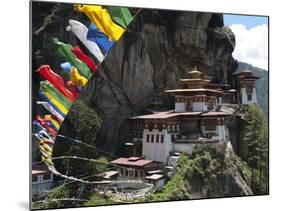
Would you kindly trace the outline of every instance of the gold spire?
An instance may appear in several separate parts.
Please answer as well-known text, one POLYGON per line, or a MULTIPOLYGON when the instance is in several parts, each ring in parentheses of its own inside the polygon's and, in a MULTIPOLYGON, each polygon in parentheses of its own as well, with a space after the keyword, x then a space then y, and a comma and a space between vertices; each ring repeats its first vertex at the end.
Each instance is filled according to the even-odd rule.
POLYGON ((191 75, 191 78, 195 79, 196 78, 201 78, 199 77, 203 74, 201 72, 197 70, 197 66, 195 64, 195 67, 190 71, 187 73, 191 75))

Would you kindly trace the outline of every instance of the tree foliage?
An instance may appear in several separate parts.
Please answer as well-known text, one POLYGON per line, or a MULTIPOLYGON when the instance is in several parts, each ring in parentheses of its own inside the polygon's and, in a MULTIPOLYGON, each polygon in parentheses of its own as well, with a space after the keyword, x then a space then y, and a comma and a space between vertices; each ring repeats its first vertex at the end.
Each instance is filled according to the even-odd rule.
POLYGON ((268 137, 267 124, 264 117, 263 113, 260 108, 254 105, 249 105, 247 114, 246 118, 247 122, 246 130, 244 140, 247 144, 248 149, 247 162, 251 170, 251 187, 257 194, 265 192, 266 194, 268 187, 267 188, 268 178, 268 137), (258 170, 259 174, 254 173, 258 170))

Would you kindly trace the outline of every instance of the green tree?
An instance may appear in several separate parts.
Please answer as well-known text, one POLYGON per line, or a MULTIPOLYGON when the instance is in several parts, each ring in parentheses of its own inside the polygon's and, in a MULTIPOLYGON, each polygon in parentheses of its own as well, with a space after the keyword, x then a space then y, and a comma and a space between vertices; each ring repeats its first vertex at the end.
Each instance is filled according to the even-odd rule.
POLYGON ((253 105, 249 105, 246 118, 247 122, 246 130, 244 140, 247 143, 248 151, 247 161, 249 166, 251 169, 251 188, 254 190, 258 188, 257 183, 261 187, 263 182, 262 179, 263 175, 265 176, 266 184, 268 179, 267 177, 268 159, 268 144, 267 125, 263 114, 261 110, 258 106, 253 105), (258 176, 254 174, 257 169, 259 172, 258 176), (255 177, 259 177, 258 182, 255 177))

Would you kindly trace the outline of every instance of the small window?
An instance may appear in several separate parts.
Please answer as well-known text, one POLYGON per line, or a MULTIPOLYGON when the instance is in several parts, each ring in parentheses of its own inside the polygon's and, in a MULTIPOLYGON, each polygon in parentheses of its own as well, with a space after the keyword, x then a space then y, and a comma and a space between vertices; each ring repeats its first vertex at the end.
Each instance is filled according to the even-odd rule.
POLYGON ((154 143, 154 135, 151 135, 151 143, 154 143))
POLYGON ((157 133, 156 138, 156 143, 159 143, 159 135, 157 133))
POLYGON ((147 134, 146 138, 146 142, 149 143, 149 135, 147 134))
POLYGON ((43 175, 38 175, 38 181, 39 183, 43 182, 43 175))
POLYGON ((186 103, 186 110, 192 110, 192 101, 191 100, 187 100, 186 103))
POLYGON ((161 143, 164 143, 164 135, 161 135, 161 143))
POLYGON ((252 101, 252 94, 247 94, 248 101, 252 101))

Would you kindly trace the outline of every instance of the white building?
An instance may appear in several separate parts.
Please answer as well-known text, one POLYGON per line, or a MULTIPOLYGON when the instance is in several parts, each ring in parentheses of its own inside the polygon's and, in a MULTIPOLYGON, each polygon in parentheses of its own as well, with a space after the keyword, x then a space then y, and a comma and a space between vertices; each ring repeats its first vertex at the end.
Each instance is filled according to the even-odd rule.
POLYGON ((47 166, 42 164, 43 165, 37 164, 39 165, 33 165, 32 168, 32 198, 36 200, 39 199, 41 199, 47 195, 48 191, 52 188, 54 179, 53 176, 53 174, 48 170, 47 166))
POLYGON ((229 103, 234 103, 235 99, 235 92, 226 89, 230 87, 229 85, 214 84, 210 83, 210 78, 205 76, 195 68, 190 73, 191 79, 180 79, 184 86, 180 89, 166 90, 166 92, 175 96, 175 110, 160 112, 156 112, 152 114, 138 116, 131 118, 131 123, 134 135, 133 142, 138 149, 134 151, 140 153, 135 156, 143 156, 147 159, 157 161, 166 164, 167 160, 171 153, 178 152, 192 153, 196 145, 201 144, 212 144, 225 142, 228 137, 228 131, 226 125, 226 121, 229 116, 229 114, 223 112, 217 111, 217 106, 222 103, 224 96, 226 96, 229 103))
POLYGON ((254 76, 252 72, 248 70, 246 70, 236 73, 232 74, 235 78, 236 86, 237 90, 237 94, 238 102, 243 105, 256 104, 257 104, 257 98, 255 84, 256 80, 260 79, 258 78, 260 77, 254 76))

